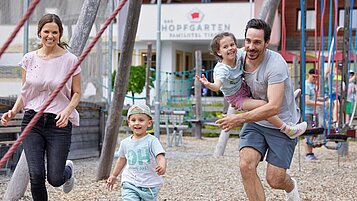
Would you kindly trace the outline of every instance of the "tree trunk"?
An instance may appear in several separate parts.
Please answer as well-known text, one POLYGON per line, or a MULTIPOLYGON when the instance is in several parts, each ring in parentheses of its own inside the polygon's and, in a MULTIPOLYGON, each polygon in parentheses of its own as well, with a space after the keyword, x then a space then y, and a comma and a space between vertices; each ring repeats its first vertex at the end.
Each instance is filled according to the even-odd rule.
MULTIPOLYGON (((81 54, 87 41, 93 24, 96 17, 99 5, 101 0, 85 0, 80 14, 72 37, 69 43, 70 47, 70 51, 74 54, 78 56, 81 54)), ((28 168, 27 163, 24 152, 21 155, 21 156, 5 192, 4 196, 4 200, 17 200, 23 196, 26 190, 29 180, 28 168)))
POLYGON ((103 144, 96 177, 97 180, 106 179, 110 175, 113 159, 115 149, 121 120, 122 109, 127 89, 130 69, 132 59, 132 55, 137 29, 140 13, 142 1, 128 1, 129 5, 129 10, 127 18, 123 40, 123 43, 119 61, 119 64, 115 80, 114 89, 113 101, 110 107, 109 111, 109 115, 106 126, 104 140, 103 144))

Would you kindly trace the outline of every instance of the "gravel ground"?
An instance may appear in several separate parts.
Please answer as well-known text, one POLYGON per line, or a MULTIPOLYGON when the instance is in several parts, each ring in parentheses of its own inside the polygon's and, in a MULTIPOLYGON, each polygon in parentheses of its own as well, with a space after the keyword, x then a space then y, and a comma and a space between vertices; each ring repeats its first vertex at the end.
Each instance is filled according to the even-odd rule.
MULTIPOLYGON (((237 200, 242 201, 247 200, 241 180, 238 164, 238 149, 239 139, 233 138, 229 139, 224 157, 212 157, 218 138, 205 138, 200 140, 190 137, 184 137, 183 145, 178 147, 167 147, 165 141, 165 136, 161 136, 161 140, 167 152, 167 157, 168 166, 166 174, 164 177, 165 182, 160 191, 159 200, 162 201, 189 201, 193 200, 208 201, 230 201, 237 200)), ((302 144, 297 146, 291 168, 287 172, 298 181, 300 194, 303 201, 346 201, 357 200, 356 188, 357 184, 357 142, 349 141, 349 155, 344 157, 338 157, 337 150, 330 150, 324 147, 315 149, 315 153, 319 160, 315 161, 305 161, 303 157, 302 144)), ((60 201, 65 200, 99 201, 102 200, 120 200, 120 190, 117 184, 114 191, 109 191, 103 187, 104 181, 95 181, 98 158, 74 160, 76 182, 74 190, 68 194, 64 194, 61 188, 55 188, 48 185, 48 191, 50 200, 60 201)), ((284 193, 280 190, 274 190, 270 188, 264 178, 265 174, 266 162, 261 162, 258 168, 259 174, 265 189, 267 200, 284 200, 284 193)), ((0 195, 4 194, 9 177, 0 175, 0 195)), ((24 196, 21 200, 31 200, 29 186, 24 196)))

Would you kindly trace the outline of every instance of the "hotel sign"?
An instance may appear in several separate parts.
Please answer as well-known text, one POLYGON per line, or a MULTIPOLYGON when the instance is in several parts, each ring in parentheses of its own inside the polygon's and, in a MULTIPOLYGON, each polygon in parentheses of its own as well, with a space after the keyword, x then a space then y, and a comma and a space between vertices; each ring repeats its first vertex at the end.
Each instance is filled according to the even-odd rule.
POLYGON ((195 8, 186 14, 188 19, 186 23, 175 23, 175 20, 171 18, 166 19, 162 22, 161 29, 162 34, 167 34, 169 39, 197 39, 212 38, 215 33, 227 31, 230 32, 230 24, 224 23, 211 23, 203 21, 205 14, 197 8, 195 8))
MULTIPOLYGON (((217 33, 226 31, 234 33, 238 39, 244 37, 244 30, 246 22, 249 20, 249 11, 250 7, 249 3, 202 3, 200 4, 163 4, 161 10, 161 36, 162 40, 211 40, 217 33)), ((156 28, 157 20, 156 15, 152 16, 157 10, 156 5, 143 5, 139 22, 138 33, 137 39, 142 40, 151 40, 156 39, 156 28)))

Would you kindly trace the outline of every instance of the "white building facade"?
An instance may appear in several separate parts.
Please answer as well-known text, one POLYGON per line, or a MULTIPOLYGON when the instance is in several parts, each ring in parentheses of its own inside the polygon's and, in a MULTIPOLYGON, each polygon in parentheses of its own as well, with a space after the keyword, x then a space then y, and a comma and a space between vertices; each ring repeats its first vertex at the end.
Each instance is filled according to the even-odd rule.
MULTIPOLYGON (((203 68, 208 69, 213 68, 215 64, 215 58, 209 52, 209 45, 211 40, 217 33, 226 31, 234 34, 238 40, 238 45, 242 47, 244 38, 245 26, 248 20, 257 13, 254 3, 245 2, 247 3, 219 3, 161 4, 161 27, 160 31, 161 39, 161 71, 168 72, 187 71, 194 68, 195 60, 195 51, 199 49, 202 53, 202 62, 203 68)), ((153 55, 153 67, 155 67, 157 28, 158 21, 157 16, 157 4, 143 4, 141 10, 133 53, 132 66, 143 65, 146 63, 147 49, 149 43, 152 43, 153 55)), ((0 66, 17 66, 22 56, 23 31, 20 31, 12 44, 12 48, 5 53, 0 59, 0 66)), ((20 77, 9 79, 1 76, 0 85, 1 89, 9 89, 0 91, 0 96, 12 96, 20 93, 20 77)), ((112 69, 116 69, 120 47, 120 43, 116 43, 123 33, 124 28, 119 23, 115 23, 113 29, 114 48, 112 61, 113 64, 112 69)), ((1 25, 0 40, 0 45, 4 44, 16 25, 1 25)), ((87 82, 83 87, 83 97, 86 98, 90 97, 97 93, 96 89, 91 82, 87 82)), ((274 25, 272 34, 271 45, 278 45, 280 34, 280 28, 274 25)), ((29 29, 29 41, 36 41, 37 24, 30 24, 29 29)), ((74 24, 71 25, 71 30, 64 22, 64 41, 71 35, 68 31, 73 30, 74 24)), ((90 36, 94 36, 99 31, 98 27, 93 26, 90 36)), ((103 73, 102 77, 102 83, 106 84, 108 73, 103 73)), ((107 97, 106 86, 101 92, 104 100, 107 97)), ((107 35, 102 37, 102 43, 108 44, 107 35)), ((151 90, 151 101, 154 97, 155 90, 151 90)), ((124 21, 121 14, 117 22, 124 21)), ((124 102, 130 104, 131 100, 129 99, 124 102)), ((107 50, 102 51, 107 55, 107 50)), ((142 97, 145 92, 137 97, 142 97)), ((102 60, 106 62, 108 58, 102 60)), ((276 17, 276 22, 279 18, 280 17, 276 17)))

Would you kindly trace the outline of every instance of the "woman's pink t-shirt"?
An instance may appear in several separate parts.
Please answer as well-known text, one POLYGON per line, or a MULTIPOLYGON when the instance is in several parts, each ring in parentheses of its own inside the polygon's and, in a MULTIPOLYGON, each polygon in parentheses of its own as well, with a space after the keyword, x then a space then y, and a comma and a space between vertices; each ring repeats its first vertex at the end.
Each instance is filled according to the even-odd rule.
MULTIPOLYGON (((68 52, 61 56, 47 60, 40 58, 36 53, 36 51, 32 51, 24 55, 24 56, 19 64, 26 72, 26 79, 24 84, 23 84, 21 93, 25 110, 33 110, 37 112, 40 110, 51 94, 60 84, 77 61, 77 57, 71 53, 68 52)), ((45 110, 44 113, 50 113, 57 114, 62 111, 67 107, 71 100, 72 79, 69 79, 57 96, 45 110)), ((77 110, 74 110, 69 118, 73 125, 79 126, 79 114, 77 110)), ((79 66, 72 77, 80 73, 81 69, 79 66)))

